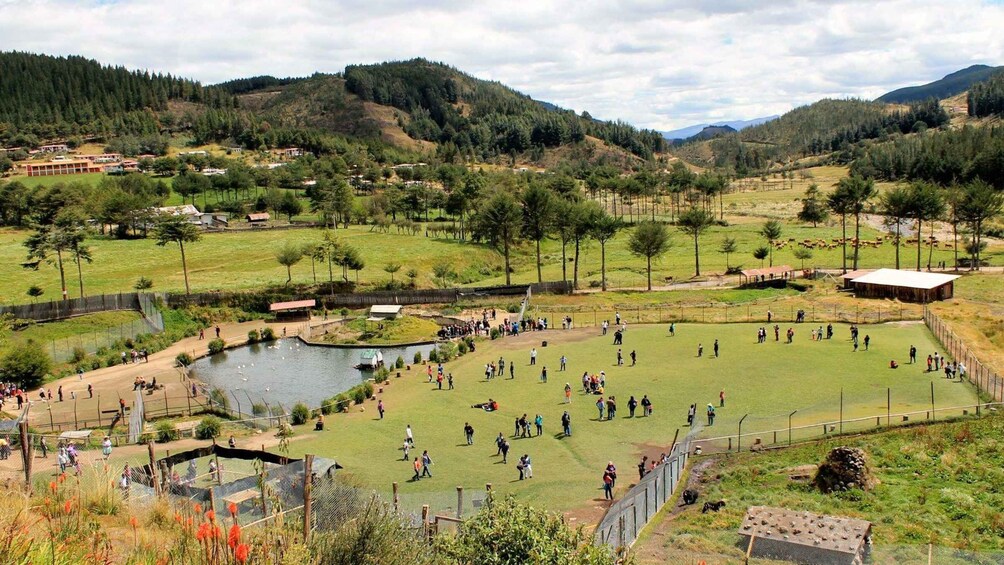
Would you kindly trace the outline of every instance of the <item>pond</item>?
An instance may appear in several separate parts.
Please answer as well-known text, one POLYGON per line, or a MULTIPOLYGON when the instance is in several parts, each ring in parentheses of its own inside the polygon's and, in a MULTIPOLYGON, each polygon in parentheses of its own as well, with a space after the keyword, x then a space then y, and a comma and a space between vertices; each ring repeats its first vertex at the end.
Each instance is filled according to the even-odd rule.
MULTIPOLYGON (((235 399, 240 403, 241 412, 250 412, 250 404, 264 401, 271 405, 282 403, 288 410, 295 402, 302 401, 311 407, 317 407, 325 400, 347 390, 371 377, 371 373, 355 369, 367 348, 349 348, 308 345, 295 338, 286 338, 273 342, 248 345, 197 360, 191 367, 192 376, 212 387, 224 389, 230 393, 231 406, 236 409, 235 399)), ((400 355, 409 365, 419 350, 426 359, 434 344, 412 346, 389 346, 371 347, 381 352, 387 365, 392 366, 400 355)))

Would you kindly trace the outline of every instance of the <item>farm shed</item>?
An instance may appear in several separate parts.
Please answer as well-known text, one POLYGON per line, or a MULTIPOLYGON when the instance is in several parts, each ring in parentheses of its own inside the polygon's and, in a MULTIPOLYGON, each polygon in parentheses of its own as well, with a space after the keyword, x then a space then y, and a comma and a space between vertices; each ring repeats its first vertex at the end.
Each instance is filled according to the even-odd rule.
POLYGON ((316 305, 316 299, 308 299, 306 300, 293 301, 274 303, 270 304, 269 308, 270 312, 274 312, 276 316, 276 321, 286 321, 309 320, 310 316, 310 309, 316 305))
POLYGON ((952 298, 954 291, 954 280, 960 277, 956 275, 889 269, 880 269, 871 273, 860 276, 851 280, 852 287, 857 297, 866 298, 892 298, 907 302, 916 302, 925 303, 952 298))
POLYGON ((392 320, 397 318, 400 314, 402 307, 401 305, 373 305, 370 309, 368 321, 373 321, 392 320))
POLYGON ((850 290, 853 289, 853 285, 852 280, 859 277, 866 275, 875 271, 875 269, 859 269, 857 270, 849 271, 841 276, 842 284, 842 288, 850 290))
POLYGON ((270 216, 266 211, 261 213, 253 213, 246 215, 246 221, 253 226, 259 226, 264 225, 270 220, 270 216))
POLYGON ((768 281, 773 280, 790 280, 794 278, 795 274, 795 270, 791 267, 787 265, 755 269, 747 269, 740 271, 740 284, 742 285, 768 281))
POLYGON ((863 520, 815 514, 808 512, 761 506, 754 506, 749 508, 739 530, 743 546, 748 548, 752 537, 751 556, 764 559, 783 560, 806 564, 841 565, 858 565, 864 562, 870 541, 871 523, 863 520))

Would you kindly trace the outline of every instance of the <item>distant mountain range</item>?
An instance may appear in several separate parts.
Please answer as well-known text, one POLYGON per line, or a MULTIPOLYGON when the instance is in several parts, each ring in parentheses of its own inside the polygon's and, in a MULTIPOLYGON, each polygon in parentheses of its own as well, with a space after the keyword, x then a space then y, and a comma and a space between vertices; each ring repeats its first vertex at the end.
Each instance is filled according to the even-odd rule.
POLYGON ((707 124, 699 124, 678 129, 660 132, 667 140, 682 140, 687 139, 699 134, 707 128, 718 128, 727 127, 737 131, 769 121, 778 118, 778 114, 773 116, 755 118, 750 120, 742 120, 724 121, 707 124))
POLYGON ((877 102, 894 103, 905 103, 921 101, 930 98, 942 99, 957 95, 968 90, 972 84, 986 80, 995 73, 1004 70, 1004 66, 992 67, 987 65, 977 64, 947 75, 939 80, 922 85, 902 88, 889 92, 876 99, 877 102))

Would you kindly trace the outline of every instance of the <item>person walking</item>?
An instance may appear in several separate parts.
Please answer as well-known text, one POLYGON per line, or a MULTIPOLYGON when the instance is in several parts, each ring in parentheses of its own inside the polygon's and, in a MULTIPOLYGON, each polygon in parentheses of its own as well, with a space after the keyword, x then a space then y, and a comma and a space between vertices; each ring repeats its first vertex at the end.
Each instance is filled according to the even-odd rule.
POLYGON ((413 433, 410 425, 409 423, 406 427, 406 440, 413 448, 414 444, 413 433))
POLYGON ((564 354, 560 358, 559 372, 563 372, 566 370, 567 362, 567 358, 564 354))
POLYGON ((89 383, 87 387, 88 397, 89 398, 93 398, 93 388, 92 384, 89 383))
POLYGON ((502 432, 499 432, 499 433, 495 441, 498 449, 496 455, 501 455, 502 451, 502 447, 504 440, 504 436, 502 432))
POLYGON ((687 420, 688 426, 693 426, 694 421, 696 416, 696 404, 691 404, 688 413, 687 420))
POLYGON ((713 349, 715 358, 719 358, 719 342, 716 338, 713 345, 713 349))
POLYGON ((629 411, 629 417, 634 418, 636 409, 638 404, 638 402, 633 395, 631 395, 627 404, 629 411))
POLYGON ((603 485, 605 500, 613 500, 613 480, 609 473, 604 472, 603 477, 603 485))
POLYGON ((217 325, 215 328, 215 333, 217 338, 220 338, 221 330, 221 328, 217 325))
POLYGON ((699 358, 703 356, 703 344, 700 344, 699 342, 697 353, 697 357, 699 358))
POLYGON ((715 416, 715 409, 712 404, 708 403, 707 412, 708 426, 713 425, 715 416))
POLYGON ((615 488, 616 484, 617 475, 617 471, 615 466, 612 461, 608 461, 608 464, 605 469, 605 472, 611 476, 612 482, 612 488, 615 488))
POLYGON ((49 449, 44 435, 39 435, 39 446, 42 453, 42 458, 47 458, 48 451, 49 449))
POLYGON ((571 425, 571 418, 568 412, 564 410, 561 420, 564 436, 572 436, 571 425))
POLYGON ((725 393, 724 389, 722 389, 719 396, 720 400, 720 407, 724 407, 725 405, 725 393))
POLYGON ((413 466, 414 474, 411 480, 416 481, 420 480, 421 476, 420 474, 422 469, 422 465, 418 457, 415 456, 413 466))
POLYGON ((510 445, 507 439, 503 438, 501 446, 501 452, 503 459, 503 464, 507 464, 507 455, 510 449, 510 445))
POLYGON ((909 360, 910 364, 915 364, 916 362, 916 356, 917 350, 915 346, 911 344, 909 351, 909 360))
POLYGON ((430 466, 434 463, 429 455, 427 450, 424 450, 422 456, 422 477, 429 476, 430 478, 433 476, 430 470, 430 466))
POLYGON ((570 383, 566 383, 564 391, 565 401, 566 404, 570 404, 571 400, 571 396, 572 388, 570 387, 570 383))
POLYGON ((640 403, 643 409, 643 416, 647 417, 652 415, 652 403, 650 399, 648 399, 647 395, 643 395, 643 397, 640 403))
POLYGON ((530 365, 535 365, 536 363, 537 352, 536 348, 532 348, 530 354, 530 365))
POLYGON ((542 435, 543 418, 541 414, 536 414, 534 421, 535 426, 536 430, 536 434, 538 437, 542 435))
POLYGON ((541 371, 540 380, 541 382, 546 384, 547 382, 547 367, 543 366, 541 371))
POLYGON ((474 428, 467 422, 464 427, 464 432, 467 444, 468 445, 473 445, 474 428))
POLYGON ((448 390, 454 390, 454 381, 452 373, 447 373, 448 390))
POLYGON ((384 418, 385 410, 384 404, 382 399, 378 401, 377 409, 379 414, 379 418, 382 419, 384 418))
POLYGON ((605 402, 602 396, 596 401, 596 406, 598 410, 598 420, 602 421, 603 417, 605 402))
POLYGON ((616 356, 616 365, 619 366, 623 365, 623 360, 622 349, 618 348, 616 356))
POLYGON ((870 335, 866 334, 863 341, 864 345, 864 350, 867 351, 869 350, 870 339, 870 335))
POLYGON ((669 333, 671 337, 675 337, 675 322, 672 322, 669 327, 669 333))
POLYGON ((509 363, 509 369, 510 379, 514 379, 514 373, 515 363, 509 363))
POLYGON ((631 366, 635 366, 636 364, 636 351, 632 350, 629 355, 630 355, 631 361, 631 366))

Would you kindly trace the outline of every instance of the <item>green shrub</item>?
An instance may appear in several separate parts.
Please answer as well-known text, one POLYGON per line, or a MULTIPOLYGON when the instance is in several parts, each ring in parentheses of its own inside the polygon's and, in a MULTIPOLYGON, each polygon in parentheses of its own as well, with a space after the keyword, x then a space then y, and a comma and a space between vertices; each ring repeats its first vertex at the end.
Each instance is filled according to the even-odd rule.
POLYGON ((322 401, 320 409, 322 414, 327 415, 333 412, 337 411, 336 404, 336 399, 337 398, 333 397, 322 401))
POLYGON ((114 355, 112 355, 105 359, 104 364, 105 367, 112 367, 119 363, 119 357, 114 355))
POLYGON ((365 391, 362 387, 358 386, 350 390, 349 392, 351 395, 352 399, 355 404, 361 404, 366 401, 367 396, 365 391))
POLYGON ((294 431, 291 425, 287 423, 282 423, 279 428, 275 436, 281 438, 286 438, 294 436, 294 431))
POLYGON ((222 423, 219 418, 212 416, 207 416, 201 420, 195 430, 196 438, 203 440, 209 440, 220 436, 222 428, 222 423))
POLYGON ((178 439, 179 433, 175 426, 170 422, 165 421, 157 424, 156 429, 156 441, 159 443, 166 443, 178 439))
POLYGON ((499 338, 500 337, 500 333, 497 327, 492 327, 490 331, 490 339, 494 340, 499 338))
POLYGON ((219 338, 215 338, 208 343, 208 349, 210 354, 216 354, 221 352, 226 348, 226 343, 223 339, 219 338))
POLYGON ((345 393, 340 393, 334 397, 334 408, 333 406, 335 412, 342 412, 347 411, 349 404, 349 396, 345 393))
POLYGON ((362 387, 365 394, 365 398, 372 398, 374 391, 374 384, 367 382, 363 383, 362 387))
POLYGON ((457 347, 459 356, 460 355, 464 355, 468 353, 468 346, 466 342, 467 341, 461 340, 457 347))
POLYGON ((252 414, 256 417, 262 417, 268 415, 268 408, 266 404, 258 402, 260 403, 252 403, 252 414))
POLYGON ((401 369, 405 367, 405 362, 402 356, 398 356, 395 362, 394 367, 398 369, 401 369))
POLYGON ((439 354, 438 350, 435 348, 428 353, 428 359, 430 363, 438 363, 439 361, 439 354))
POLYGON ((247 343, 252 344, 257 342, 260 340, 260 336, 258 330, 253 329, 248 332, 247 337, 247 343))
POLYGON ((441 343, 437 348, 437 358, 439 362, 449 362, 456 356, 457 346, 452 342, 441 343))
POLYGON ((176 356, 175 360, 178 366, 185 367, 190 366, 194 361, 193 357, 189 353, 183 352, 176 356))
POLYGON ((31 339, 21 344, 13 345, 0 360, 0 380, 4 381, 20 383, 23 388, 30 389, 37 387, 42 383, 45 376, 50 371, 52 364, 49 357, 40 344, 31 339))
POLYGON ((306 404, 302 402, 298 402, 292 407, 290 418, 293 425, 302 425, 306 423, 310 416, 310 411, 306 404))
POLYGON ((81 347, 74 347, 72 351, 72 355, 70 361, 72 363, 78 363, 86 358, 87 352, 81 347))
POLYGON ((265 327, 261 332, 261 341, 275 341, 276 337, 274 330, 270 327, 265 327))
POLYGON ((101 368, 101 360, 97 358, 96 358, 91 361, 90 366, 91 369, 94 370, 101 368))
POLYGON ((416 366, 417 365, 421 364, 423 359, 421 351, 416 351, 413 358, 413 362, 416 366))
POLYGON ((374 377, 374 381, 379 384, 381 384, 385 382, 389 379, 390 371, 387 367, 380 367, 375 373, 374 377))

